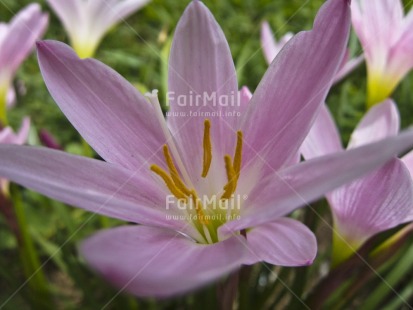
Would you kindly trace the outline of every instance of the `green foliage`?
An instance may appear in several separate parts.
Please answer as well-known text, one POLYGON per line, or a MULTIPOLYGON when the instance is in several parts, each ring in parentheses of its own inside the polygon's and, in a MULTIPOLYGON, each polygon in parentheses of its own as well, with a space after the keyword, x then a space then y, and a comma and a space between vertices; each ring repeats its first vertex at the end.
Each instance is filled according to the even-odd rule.
MULTIPOLYGON (((56 309, 209 309, 216 308, 215 286, 207 288, 192 295, 166 301, 140 300, 120 294, 87 269, 77 254, 76 247, 79 242, 103 226, 114 226, 120 223, 114 219, 104 220, 98 216, 63 205, 20 187, 22 201, 27 220, 27 230, 34 242, 34 246, 42 263, 56 309)), ((159 89, 163 95, 166 91, 166 69, 167 51, 175 26, 189 1, 163 0, 153 0, 150 4, 109 32, 100 46, 96 58, 112 67, 140 89, 159 89)), ((205 4, 209 7, 224 31, 229 42, 238 74, 240 86, 247 85, 253 92, 268 66, 263 58, 259 40, 260 24, 263 20, 268 20, 278 38, 289 31, 295 32, 310 29, 316 13, 323 1, 282 0, 204 0, 205 4)), ((305 298, 329 258, 328 246, 331 232, 319 215, 328 219, 329 215, 324 202, 319 202, 318 216, 309 210, 298 213, 318 234, 320 245, 320 253, 314 265, 310 267, 292 269, 263 265, 258 265, 251 269, 248 283, 241 283, 242 300, 241 309, 268 309, 291 302, 297 310, 303 306, 297 297, 305 298), (304 286, 306 278, 312 278, 308 285, 304 286), (286 287, 291 287, 295 293, 290 292, 286 287)), ((14 83, 18 92, 18 103, 9 114, 10 123, 17 129, 23 116, 30 115, 35 129, 47 129, 68 152, 82 153, 82 140, 60 111, 47 91, 38 68, 36 56, 32 55, 19 70, 14 83)), ((3 218, 0 216, 0 309, 30 309, 36 307, 30 295, 30 285, 22 285, 28 277, 19 258, 18 244, 3 218), (13 295, 6 305, 1 304, 13 295)), ((333 88, 327 100, 342 133, 343 142, 347 143, 353 128, 365 112, 365 68, 362 64, 357 70, 333 88)), ((382 276, 399 290, 404 299, 412 301, 413 287, 410 280, 413 271, 412 250, 407 249, 398 254, 403 265, 394 270, 387 267, 382 276)), ((412 101, 413 73, 400 84, 394 95, 402 116, 402 127, 413 125, 412 101)), ((375 295, 390 309, 398 309, 403 303, 384 283, 379 277, 373 277, 370 288, 377 288, 375 295)), ((50 12, 50 26, 44 38, 67 42, 67 37, 60 23, 43 1, 39 1, 45 10, 50 12)), ((21 8, 30 1, 2 0, 0 4, 0 21, 7 21, 21 8)), ((363 298, 370 293, 368 289, 352 295, 345 305, 351 308, 363 303, 363 298)), ((362 51, 353 35, 350 46, 353 55, 359 55, 362 51)), ((376 309, 378 302, 371 297, 365 300, 369 309, 376 309)), ((332 305, 343 296, 332 297, 332 305)), ((166 99, 160 98, 162 105, 166 99)))

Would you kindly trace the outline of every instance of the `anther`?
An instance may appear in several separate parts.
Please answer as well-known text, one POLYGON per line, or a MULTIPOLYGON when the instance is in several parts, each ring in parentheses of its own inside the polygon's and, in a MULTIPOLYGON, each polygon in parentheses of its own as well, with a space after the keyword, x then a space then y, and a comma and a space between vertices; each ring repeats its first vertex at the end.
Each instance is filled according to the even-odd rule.
POLYGON ((227 175, 228 182, 227 183, 224 187, 224 192, 222 196, 221 195, 221 199, 229 199, 234 192, 235 192, 237 183, 237 176, 233 166, 231 158, 229 155, 225 155, 224 158, 227 175))
POLYGON ((210 130, 211 124, 209 120, 205 118, 204 124, 204 128, 203 147, 204 152, 203 155, 203 168, 201 176, 204 178, 206 177, 210 168, 211 163, 212 159, 212 147, 211 143, 210 130))
POLYGON ((177 188, 181 191, 186 195, 188 196, 191 192, 185 185, 181 179, 173 161, 172 156, 171 156, 167 145, 165 144, 163 147, 163 151, 165 159, 172 179, 177 188))
POLYGON ((237 134, 237 142, 234 157, 233 166, 238 179, 240 174, 242 158, 243 135, 241 131, 238 131, 237 134))
POLYGON ((161 177, 167 187, 176 198, 181 199, 186 199, 186 197, 184 193, 176 186, 173 180, 168 174, 168 173, 158 166, 156 165, 151 165, 149 169, 161 177))

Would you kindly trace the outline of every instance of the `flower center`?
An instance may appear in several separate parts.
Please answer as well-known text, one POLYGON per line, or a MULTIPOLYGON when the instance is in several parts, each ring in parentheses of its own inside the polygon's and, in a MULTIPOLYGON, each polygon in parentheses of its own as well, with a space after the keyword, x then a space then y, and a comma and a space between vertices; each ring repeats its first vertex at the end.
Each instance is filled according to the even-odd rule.
MULTIPOLYGON (((168 171, 154 164, 150 166, 150 170, 161 178, 172 195, 187 206, 185 209, 190 217, 191 221, 207 242, 213 243, 218 241, 217 232, 218 227, 227 221, 226 216, 218 218, 218 220, 206 214, 209 210, 208 205, 204 203, 199 197, 195 189, 187 186, 182 179, 177 169, 167 144, 163 145, 163 152, 168 171)), ((233 158, 229 155, 225 155, 224 159, 227 181, 223 188, 223 192, 218 201, 215 201, 213 205, 214 213, 217 213, 217 208, 222 209, 226 209, 226 215, 229 211, 230 205, 229 201, 232 199, 237 187, 238 180, 240 175, 242 156, 243 136, 241 131, 238 131, 236 146, 233 158)), ((211 127, 211 123, 209 119, 205 119, 204 124, 203 147, 203 167, 201 177, 205 179, 208 175, 212 161, 212 150, 211 135, 210 131, 211 127)))

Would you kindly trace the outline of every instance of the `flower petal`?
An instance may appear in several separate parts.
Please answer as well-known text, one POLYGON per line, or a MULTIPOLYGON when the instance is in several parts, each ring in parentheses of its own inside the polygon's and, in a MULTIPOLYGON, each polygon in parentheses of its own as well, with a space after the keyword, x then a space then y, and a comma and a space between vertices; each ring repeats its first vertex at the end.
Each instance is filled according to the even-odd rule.
POLYGON ((392 137, 354 149, 313 159, 288 168, 265 179, 261 183, 248 197, 250 208, 246 208, 241 215, 241 219, 227 223, 219 229, 222 237, 231 232, 255 226, 272 221, 291 212, 295 209, 311 202, 336 188, 345 184, 381 166, 397 154, 402 152, 413 145, 413 130, 409 130, 396 137, 392 137))
POLYGON ((200 176, 202 171, 202 149, 203 141, 204 121, 207 117, 211 123, 211 139, 215 154, 222 162, 224 154, 232 154, 235 148, 236 138, 235 132, 238 119, 237 113, 240 108, 238 100, 238 90, 236 73, 230 50, 223 32, 210 12, 201 1, 191 1, 180 20, 176 29, 171 50, 169 66, 169 87, 170 111, 168 120, 171 130, 182 150, 186 150, 181 154, 190 175, 195 176, 200 176))
POLYGON ((278 53, 280 49, 277 48, 277 45, 275 40, 274 35, 267 21, 264 21, 261 25, 261 32, 260 36, 261 40, 261 44, 263 51, 265 59, 266 60, 268 64, 270 64, 278 53))
POLYGON ((366 55, 368 65, 373 67, 375 71, 381 72, 386 65, 389 49, 398 39, 402 33, 403 7, 400 0, 377 0, 373 1, 359 0, 355 0, 351 2, 352 20, 355 31, 361 42, 366 55))
POLYGON ((63 24, 66 30, 69 34, 71 36, 75 34, 75 29, 79 28, 79 23, 83 25, 83 21, 81 18, 81 12, 83 11, 82 4, 85 1, 79 0, 64 1, 58 0, 47 0, 48 5, 50 6, 63 24))
POLYGON ((303 224, 295 220, 287 218, 281 218, 275 221, 255 227, 248 231, 247 236, 248 247, 251 252, 248 252, 249 256, 245 264, 253 264, 262 261, 275 265, 284 266, 300 266, 312 264, 317 252, 317 243, 314 234, 303 224))
POLYGON ((41 8, 39 4, 30 4, 20 11, 11 21, 1 41, 2 44, 0 48, 0 67, 2 70, 13 74, 14 72, 33 49, 36 41, 42 36, 46 29, 48 22, 48 15, 41 12, 41 8))
POLYGON ((355 58, 350 59, 346 59, 346 61, 340 69, 336 74, 334 79, 334 83, 338 83, 348 75, 360 65, 365 59, 363 54, 355 58))
POLYGON ((243 125, 245 146, 243 152, 244 163, 248 164, 251 160, 255 161, 257 157, 265 159, 267 165, 276 170, 284 164, 296 152, 308 133, 317 111, 326 96, 336 72, 342 60, 348 39, 350 22, 350 12, 347 0, 329 0, 320 10, 315 21, 313 30, 295 35, 284 47, 270 66, 252 98, 243 125))
POLYGON ((224 241, 210 245, 198 244, 184 236, 174 231, 152 227, 138 226, 116 228, 100 232, 83 242, 80 247, 80 251, 88 264, 121 290, 140 296, 147 296, 166 297, 186 292, 207 284, 231 272, 240 266, 244 257, 245 247, 235 236, 224 241))
POLYGON ((319 113, 308 135, 304 141, 301 147, 301 151, 305 159, 308 160, 317 157, 333 153, 342 151, 343 149, 338 131, 333 118, 327 106, 323 104, 320 109, 319 113))
POLYGON ((43 148, 39 148, 11 145, 0 145, 0 176, 32 189, 59 201, 101 214, 120 219, 150 225, 159 225, 176 229, 184 228, 185 223, 176 220, 172 221, 166 218, 165 201, 166 193, 159 189, 159 186, 139 170, 130 171, 105 162, 72 155, 59 151, 43 148))
POLYGON ((129 83, 114 71, 105 65, 93 59, 80 60, 73 51, 65 44, 54 41, 43 41, 38 44, 40 67, 46 84, 52 96, 68 119, 90 145, 107 161, 133 170, 140 169, 143 164, 148 167, 153 163, 164 163, 161 146, 166 143, 167 138, 162 128, 164 124, 164 118, 157 116, 156 107, 151 104, 129 83))
POLYGON ((30 119, 27 117, 25 117, 22 122, 22 124, 17 134, 13 132, 13 130, 9 127, 3 128, 0 132, 0 143, 5 144, 20 144, 18 145, 24 144, 27 140, 30 128, 30 119))
POLYGON ((413 178, 413 151, 410 151, 410 152, 403 156, 401 159, 406 166, 407 168, 410 172, 413 178))
POLYGON ((398 110, 395 104, 392 100, 387 100, 380 104, 373 106, 363 118, 357 126, 352 135, 347 149, 358 147, 365 144, 374 142, 390 136, 395 136, 399 132, 400 126, 400 118, 398 110))
POLYGON ((382 231, 389 229, 406 222, 413 209, 413 186, 409 172, 403 163, 398 159, 393 159, 383 167, 371 173, 332 192, 329 196, 329 201, 332 208, 335 222, 335 226, 339 234, 343 237, 350 243, 361 244, 372 236, 382 231))
POLYGON ((240 109, 241 115, 247 110, 249 103, 252 97, 252 93, 251 92, 247 86, 244 86, 240 89, 239 94, 239 99, 240 109))
POLYGON ((413 23, 413 9, 409 13, 404 20, 404 28, 400 37, 391 49, 390 52, 388 62, 388 67, 386 73, 387 74, 397 81, 402 79, 413 67, 413 35, 412 31, 413 23))
MULTIPOLYGON (((151 1, 149 0, 121 0, 123 1, 115 0, 111 0, 109 1, 105 1, 104 5, 110 13, 107 17, 106 24, 110 25, 106 29, 106 30, 115 24, 124 19, 151 1)), ((102 6, 102 0, 89 0, 91 7, 97 9, 102 6)))
POLYGON ((277 42, 273 33, 267 21, 264 21, 261 25, 261 44, 263 51, 265 59, 269 65, 271 63, 280 51, 285 45, 294 35, 293 33, 289 32, 287 33, 277 42))
POLYGON ((96 41, 100 41, 102 37, 109 29, 122 20, 130 15, 149 2, 149 0, 106 0, 102 2, 101 0, 88 0, 85 4, 87 7, 89 23, 88 24, 90 28, 89 36, 96 41))
MULTIPOLYGON (((413 181, 413 151, 412 151, 408 153, 401 158, 402 162, 403 162, 410 173, 412 179, 413 181)), ((407 217, 406 222, 409 221, 413 221, 413 207, 410 213, 407 217)))
POLYGON ((9 109, 15 106, 16 102, 16 92, 13 86, 10 86, 7 92, 6 103, 8 109, 9 109))

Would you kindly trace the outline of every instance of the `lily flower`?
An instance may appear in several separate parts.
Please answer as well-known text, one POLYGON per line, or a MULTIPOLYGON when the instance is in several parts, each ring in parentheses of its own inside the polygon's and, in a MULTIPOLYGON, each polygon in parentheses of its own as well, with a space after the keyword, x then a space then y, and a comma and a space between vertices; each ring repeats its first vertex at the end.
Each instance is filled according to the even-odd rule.
MULTIPOLYGON (((332 210, 334 225, 333 248, 333 265, 336 265, 347 258, 371 237, 376 234, 413 220, 413 184, 409 171, 413 171, 413 151, 401 159, 395 158, 382 167, 354 181, 327 194, 326 197, 332 210)), ((381 140, 387 137, 397 135, 400 125, 400 120, 396 105, 390 99, 371 108, 358 125, 352 135, 346 150, 356 149, 366 144, 381 140)), ((323 106, 321 111, 315 123, 301 149, 305 159, 309 159, 343 151, 337 128, 327 106, 323 106)))
POLYGON ((60 19, 69 36, 71 44, 74 49, 81 58, 93 57, 100 42, 109 29, 138 10, 151 0, 58 0, 47 0, 48 3, 60 19))
POLYGON ((170 116, 165 122, 155 90, 147 95, 148 100, 116 72, 95 59, 79 59, 75 52, 62 42, 46 41, 38 43, 38 57, 43 76, 50 93, 70 122, 105 161, 100 161, 45 148, 0 145, 0 175, 55 199, 97 213, 140 224, 123 226, 99 232, 82 243, 80 247, 81 254, 89 265, 116 286, 138 296, 169 296, 195 289, 232 272, 242 265, 264 261, 275 265, 294 266, 311 264, 316 254, 316 242, 313 234, 301 223, 285 217, 295 209, 383 164, 413 143, 413 131, 354 150, 290 166, 284 167, 297 152, 307 134, 343 56, 350 28, 350 8, 347 0, 329 0, 321 9, 315 21, 313 30, 298 34, 273 62, 249 102, 245 94, 239 101, 236 72, 229 47, 223 32, 210 12, 201 1, 191 1, 180 20, 172 44, 169 66, 170 116))
MULTIPOLYGON (((266 62, 270 64, 289 40, 295 35, 291 31, 282 36, 278 42, 275 37, 268 22, 264 21, 261 25, 261 44, 266 62)), ((364 60, 364 55, 361 55, 355 58, 351 58, 348 49, 343 58, 343 60, 338 72, 337 72, 335 77, 333 83, 338 83, 360 65, 364 60)))
POLYGON ((373 1, 365 0, 356 0, 351 3, 352 17, 352 23, 366 55, 366 60, 368 77, 367 90, 368 94, 367 105, 371 106, 380 102, 388 98, 403 78, 413 67, 413 10, 405 18, 402 1, 398 0, 377 0, 373 1))
MULTIPOLYGON (((11 127, 6 127, 0 130, 0 144, 12 144, 21 145, 26 143, 29 134, 30 126, 30 119, 27 117, 23 119, 22 124, 18 132, 16 134, 11 127)), ((7 196, 9 191, 9 183, 7 179, 0 178, 0 184, 1 192, 7 196)))
POLYGON ((39 4, 30 4, 16 14, 8 24, 0 22, 0 121, 7 125, 6 110, 6 106, 13 103, 15 96, 15 92, 11 85, 14 75, 21 64, 33 49, 36 41, 43 35, 47 27, 48 21, 48 15, 41 12, 41 8, 39 4))

